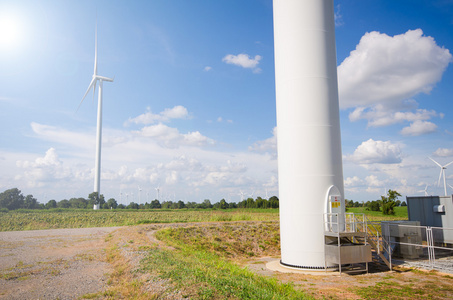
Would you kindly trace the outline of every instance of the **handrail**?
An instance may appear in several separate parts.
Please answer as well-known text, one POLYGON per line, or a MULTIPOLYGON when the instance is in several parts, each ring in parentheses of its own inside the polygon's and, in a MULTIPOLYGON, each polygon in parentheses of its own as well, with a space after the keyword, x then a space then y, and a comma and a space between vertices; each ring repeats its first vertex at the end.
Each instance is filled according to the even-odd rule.
POLYGON ((391 247, 389 242, 382 234, 379 229, 374 226, 372 221, 370 221, 366 215, 362 213, 357 214, 351 213, 345 213, 341 219, 339 213, 325 213, 323 217, 324 219, 324 223, 325 231, 334 233, 347 232, 365 232, 365 243, 369 243, 375 250, 384 263, 392 270, 391 247))

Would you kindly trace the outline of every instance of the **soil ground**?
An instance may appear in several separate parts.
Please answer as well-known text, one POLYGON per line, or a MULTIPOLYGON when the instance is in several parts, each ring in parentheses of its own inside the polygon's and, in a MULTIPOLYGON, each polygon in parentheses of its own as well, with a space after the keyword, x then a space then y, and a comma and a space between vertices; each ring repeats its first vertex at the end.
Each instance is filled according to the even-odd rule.
MULTIPOLYGON (((141 244, 157 244, 161 247, 167 247, 155 239, 153 234, 157 229, 169 226, 193 226, 197 224, 178 224, 145 225, 119 228, 92 228, 5 232, 0 232, 0 299, 78 299, 89 293, 98 293, 108 289, 109 275, 114 267, 106 262, 105 250, 107 246, 107 236, 113 237, 122 243, 126 243, 134 233, 146 237, 139 244, 137 240, 133 248, 123 254, 131 264, 138 264, 145 252, 139 250, 141 244)), ((356 292, 359 287, 374 287, 377 283, 390 280, 397 286, 410 285, 414 290, 440 281, 453 286, 453 278, 445 275, 404 270, 390 272, 371 268, 369 274, 353 275, 341 275, 333 273, 315 275, 311 274, 297 274, 276 272, 267 269, 265 265, 278 257, 257 257, 242 264, 258 274, 273 277, 283 282, 292 282, 296 288, 302 289, 315 298, 322 299, 363 299, 356 292)), ((167 283, 159 281, 158 276, 152 276, 153 280, 149 280, 145 287, 149 295, 161 295, 166 294, 165 299, 180 299, 182 295, 163 293, 167 283)), ((427 294, 428 298, 437 299, 436 295, 427 294)), ((395 295, 391 299, 408 298, 395 295)), ((453 297, 452 291, 443 296, 453 297)), ((157 300, 164 298, 157 296, 157 300)))

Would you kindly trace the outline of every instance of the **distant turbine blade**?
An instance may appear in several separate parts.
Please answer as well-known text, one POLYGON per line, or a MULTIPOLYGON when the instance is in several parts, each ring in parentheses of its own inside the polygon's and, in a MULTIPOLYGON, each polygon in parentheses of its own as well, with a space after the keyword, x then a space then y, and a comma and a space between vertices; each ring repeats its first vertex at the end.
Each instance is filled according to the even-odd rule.
POLYGON ((431 160, 437 165, 442 168, 442 165, 441 165, 436 161, 430 157, 427 157, 431 160))
POLYGON ((95 54, 94 71, 94 76, 98 75, 97 74, 97 23, 96 21, 96 25, 95 40, 95 54))
POLYGON ((89 86, 81 101, 77 109, 78 112, 78 110, 86 97, 88 93, 93 86, 94 83, 94 87, 93 91, 95 90, 96 80, 96 79, 97 78, 93 77, 92 81, 91 81, 89 86))
POLYGON ((453 163, 453 161, 451 161, 451 162, 443 166, 445 168, 451 164, 453 163))
POLYGON ((441 177, 442 177, 443 170, 441 167, 441 169, 438 181, 438 186, 440 186, 441 177))

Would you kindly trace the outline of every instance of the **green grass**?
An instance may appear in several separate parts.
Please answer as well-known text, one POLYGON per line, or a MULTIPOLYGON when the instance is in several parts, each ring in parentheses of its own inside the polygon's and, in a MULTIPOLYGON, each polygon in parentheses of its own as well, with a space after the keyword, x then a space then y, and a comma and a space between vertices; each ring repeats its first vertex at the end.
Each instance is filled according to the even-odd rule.
POLYGON ((188 210, 184 209, 180 210, 101 210, 97 211, 91 210, 59 209, 53 210, 23 210, 4 212, 0 212, 0 231, 36 230, 41 229, 74 228, 105 227, 158 223, 208 222, 229 221, 239 221, 243 220, 254 221, 273 221, 279 219, 278 210, 274 209, 256 209, 250 210, 246 209, 224 210, 188 210))
MULTIPOLYGON (((221 210, 189 210, 185 209, 177 210, 104 210, 95 211, 90 209, 54 209, 52 210, 21 210, 4 212, 0 212, 0 231, 34 230, 45 229, 71 228, 106 227, 143 224, 162 223, 206 222, 244 221, 279 221, 279 216, 278 209, 243 209, 221 210)), ((379 212, 366 211, 365 208, 348 208, 348 212, 361 213, 365 213, 371 221, 384 220, 407 220, 407 207, 396 207, 394 216, 386 216, 379 212)))
MULTIPOLYGON (((159 231, 156 236, 176 249, 153 248, 142 262, 141 272, 158 273, 160 278, 171 280, 175 288, 182 291, 182 295, 194 299, 306 299, 311 298, 303 292, 295 289, 293 285, 288 283, 283 284, 273 278, 258 275, 228 260, 222 255, 218 255, 219 249, 205 242, 213 237, 221 248, 228 241, 214 238, 218 236, 225 236, 225 231, 229 232, 241 226, 233 226, 224 230, 223 226, 208 228, 209 237, 203 240, 201 232, 196 228, 171 228, 159 231), (222 232, 212 234, 218 230, 222 232), (195 241, 192 237, 196 237, 195 241)), ((254 227, 245 225, 249 229, 254 227)), ((268 228, 265 223, 264 230, 268 228)), ((240 253, 245 252, 241 248, 240 253)))
POLYGON ((408 220, 408 216, 407 207, 402 206, 400 207, 395 207, 395 214, 393 215, 385 215, 380 211, 367 211, 365 207, 355 207, 347 208, 347 213, 363 213, 367 216, 369 220, 373 221, 390 220, 408 220))

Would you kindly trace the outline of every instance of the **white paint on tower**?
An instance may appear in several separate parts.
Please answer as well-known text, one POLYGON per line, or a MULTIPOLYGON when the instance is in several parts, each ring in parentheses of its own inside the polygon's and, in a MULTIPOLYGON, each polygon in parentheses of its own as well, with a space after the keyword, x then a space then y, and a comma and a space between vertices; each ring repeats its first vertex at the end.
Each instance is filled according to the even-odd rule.
POLYGON ((310 269, 324 269, 324 242, 323 213, 332 212, 332 207, 329 203, 330 196, 337 196, 343 204, 334 211, 344 213, 344 202, 342 201, 344 192, 341 145, 336 60, 334 13, 333 0, 274 0, 274 34, 277 120, 278 140, 278 161, 280 208, 281 254, 281 261, 284 265, 310 269))

